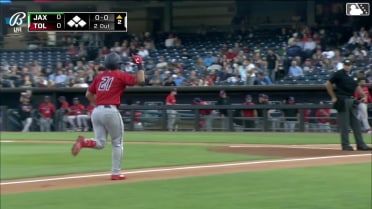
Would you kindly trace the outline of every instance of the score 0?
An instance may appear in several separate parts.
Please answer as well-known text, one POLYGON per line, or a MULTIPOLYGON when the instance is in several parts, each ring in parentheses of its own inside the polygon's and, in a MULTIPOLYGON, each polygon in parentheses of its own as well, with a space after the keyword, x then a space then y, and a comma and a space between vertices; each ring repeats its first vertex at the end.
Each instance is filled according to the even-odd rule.
MULTIPOLYGON (((61 29, 62 28, 62 24, 59 22, 57 22, 56 27, 57 29, 61 29)), ((58 21, 60 21, 62 18, 63 17, 59 14, 57 14, 56 19, 58 21)))

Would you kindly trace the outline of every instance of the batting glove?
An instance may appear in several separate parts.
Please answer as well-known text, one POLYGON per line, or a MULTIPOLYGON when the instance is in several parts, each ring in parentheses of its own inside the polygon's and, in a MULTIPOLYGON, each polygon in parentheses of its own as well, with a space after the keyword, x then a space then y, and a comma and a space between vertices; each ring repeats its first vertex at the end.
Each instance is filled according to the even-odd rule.
POLYGON ((133 55, 132 58, 134 63, 138 65, 142 64, 142 57, 138 55, 133 55))

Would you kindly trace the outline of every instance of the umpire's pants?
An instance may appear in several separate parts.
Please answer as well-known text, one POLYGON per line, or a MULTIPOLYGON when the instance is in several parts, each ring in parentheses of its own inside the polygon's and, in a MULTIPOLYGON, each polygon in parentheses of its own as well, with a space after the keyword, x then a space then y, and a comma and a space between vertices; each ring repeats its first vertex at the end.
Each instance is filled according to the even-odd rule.
POLYGON ((344 107, 343 111, 339 111, 337 116, 340 130, 341 138, 341 144, 343 148, 350 146, 349 137, 349 124, 353 132, 356 143, 358 147, 362 147, 366 146, 365 142, 363 140, 361 130, 360 122, 358 119, 358 113, 357 106, 358 105, 354 104, 354 99, 350 98, 346 98, 348 99, 342 99, 342 101, 337 101, 342 103, 339 105, 344 105, 344 107))

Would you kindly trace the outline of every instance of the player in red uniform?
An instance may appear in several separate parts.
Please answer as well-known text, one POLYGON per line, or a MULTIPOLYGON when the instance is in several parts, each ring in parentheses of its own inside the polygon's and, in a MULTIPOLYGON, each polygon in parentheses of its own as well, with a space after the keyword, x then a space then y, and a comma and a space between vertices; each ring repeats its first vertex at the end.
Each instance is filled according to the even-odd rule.
POLYGON ((83 131, 88 131, 89 129, 88 121, 91 119, 91 115, 95 106, 94 103, 91 102, 87 107, 86 109, 86 113, 84 114, 78 115, 77 120, 78 127, 82 128, 83 131))
POLYGON ((371 134, 371 128, 368 119, 368 104, 371 103, 372 103, 372 98, 367 85, 366 87, 365 79, 363 79, 359 81, 359 84, 362 90, 367 97, 367 99, 366 100, 362 100, 362 96, 357 92, 359 91, 355 91, 354 96, 359 102, 358 107, 358 118, 361 122, 364 130, 365 131, 369 134, 371 134))
POLYGON ((44 102, 40 103, 39 107, 39 111, 41 115, 40 122, 40 131, 43 132, 50 132, 51 130, 51 126, 53 122, 53 120, 54 114, 56 110, 54 104, 53 105, 50 101, 50 97, 49 96, 45 96, 44 98, 44 102))
MULTIPOLYGON (((318 119, 317 118, 318 124, 318 130, 321 132, 331 132, 330 121, 331 109, 327 108, 323 108, 321 109, 317 109, 315 113, 315 115, 318 119)), ((324 102, 322 101, 320 101, 320 104, 324 104, 324 102)))
POLYGON ((92 121, 95 138, 93 139, 87 139, 83 136, 79 136, 72 148, 72 155, 75 156, 79 153, 82 148, 88 148, 103 149, 106 144, 108 133, 111 137, 112 147, 112 163, 111 180, 122 180, 127 177, 121 173, 121 166, 123 158, 123 139, 124 127, 122 118, 118 108, 121 103, 121 98, 127 86, 142 85, 144 84, 144 72, 142 68, 142 58, 137 55, 132 55, 133 61, 138 67, 137 75, 134 76, 119 70, 122 62, 120 57, 117 53, 112 53, 107 55, 104 62, 106 70, 97 76, 89 87, 86 93, 86 96, 90 102, 94 102, 96 105, 92 113, 92 121))
POLYGON ((73 105, 70 106, 69 109, 67 118, 72 130, 81 130, 81 126, 77 126, 78 124, 78 119, 79 115, 81 115, 85 113, 85 106, 80 103, 79 98, 75 97, 73 100, 73 105))
MULTIPOLYGON (((207 131, 211 131, 212 129, 212 119, 211 115, 213 111, 214 110, 208 109, 200 109, 199 112, 200 116, 199 121, 199 127, 200 129, 204 129, 207 131)), ((197 97, 193 99, 193 103, 197 105, 208 105, 208 103, 207 101, 203 101, 202 99, 197 97)))
MULTIPOLYGON (((247 119, 244 119, 244 128, 248 131, 250 131, 255 128, 255 122, 257 115, 257 110, 253 109, 244 109, 243 111, 242 109, 241 116, 247 119)), ((245 100, 245 101, 243 104, 243 105, 252 106, 254 105, 253 100, 251 95, 246 95, 245 100)))
MULTIPOLYGON (((168 121, 167 125, 168 131, 175 131, 176 129, 175 122, 176 124, 177 111, 172 109, 168 109, 167 112, 168 117, 168 121)), ((172 105, 170 106, 176 105, 176 99, 177 91, 178 90, 174 89, 170 92, 171 93, 167 95, 165 103, 167 104, 165 105, 172 105)))
POLYGON ((69 112, 69 104, 66 100, 65 96, 60 96, 58 99, 58 100, 60 104, 60 108, 56 111, 57 115, 56 113, 57 130, 60 131, 65 131, 66 127, 66 123, 68 122, 67 115, 68 110, 69 112))

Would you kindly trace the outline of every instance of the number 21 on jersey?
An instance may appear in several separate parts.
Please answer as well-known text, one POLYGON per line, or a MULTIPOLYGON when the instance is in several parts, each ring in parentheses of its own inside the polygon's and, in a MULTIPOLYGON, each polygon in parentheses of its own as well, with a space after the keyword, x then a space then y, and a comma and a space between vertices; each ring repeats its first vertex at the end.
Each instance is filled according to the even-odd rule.
POLYGON ((98 91, 109 91, 110 88, 114 79, 114 77, 104 76, 101 80, 98 87, 98 91))

